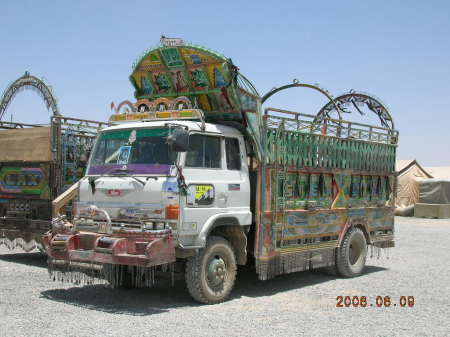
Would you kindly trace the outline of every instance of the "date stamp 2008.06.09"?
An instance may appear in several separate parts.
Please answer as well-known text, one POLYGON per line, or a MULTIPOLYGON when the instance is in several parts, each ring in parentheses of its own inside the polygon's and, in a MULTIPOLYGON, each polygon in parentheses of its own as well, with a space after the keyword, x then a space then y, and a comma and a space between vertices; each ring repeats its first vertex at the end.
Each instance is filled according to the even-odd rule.
POLYGON ((414 296, 400 296, 396 297, 386 296, 377 296, 373 299, 366 296, 336 296, 336 308, 357 307, 365 308, 368 307, 379 307, 387 308, 393 307, 412 308, 415 304, 415 300, 414 296))

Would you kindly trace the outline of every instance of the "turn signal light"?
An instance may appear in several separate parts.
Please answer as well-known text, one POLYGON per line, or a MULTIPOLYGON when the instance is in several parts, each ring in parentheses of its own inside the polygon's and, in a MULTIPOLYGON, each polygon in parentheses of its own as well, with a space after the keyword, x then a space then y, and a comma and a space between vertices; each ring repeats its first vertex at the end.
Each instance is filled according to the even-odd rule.
POLYGON ((165 209, 166 215, 166 219, 178 219, 179 215, 179 205, 167 205, 165 209))

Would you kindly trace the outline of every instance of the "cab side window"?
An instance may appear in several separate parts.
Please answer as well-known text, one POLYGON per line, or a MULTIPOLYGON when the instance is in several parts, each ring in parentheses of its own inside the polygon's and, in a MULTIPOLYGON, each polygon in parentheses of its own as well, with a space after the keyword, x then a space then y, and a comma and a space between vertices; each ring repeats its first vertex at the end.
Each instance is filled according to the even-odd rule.
POLYGON ((225 141, 226 156, 227 168, 229 170, 240 170, 241 168, 241 159, 240 152, 239 143, 238 139, 234 138, 226 138, 225 141))
POLYGON ((186 155, 186 167, 209 168, 221 168, 221 153, 220 138, 218 137, 202 135, 198 134, 190 135, 189 142, 189 149, 186 155))

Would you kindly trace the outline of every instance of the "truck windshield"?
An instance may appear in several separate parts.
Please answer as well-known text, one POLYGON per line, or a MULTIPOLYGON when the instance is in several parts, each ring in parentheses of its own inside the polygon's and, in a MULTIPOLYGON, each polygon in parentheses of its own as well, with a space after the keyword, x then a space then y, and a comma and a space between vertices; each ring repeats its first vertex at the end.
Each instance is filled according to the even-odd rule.
POLYGON ((134 129, 107 131, 100 134, 91 158, 88 174, 113 174, 119 171, 126 172, 132 174, 162 174, 167 175, 170 171, 170 166, 174 164, 178 153, 172 152, 166 141, 169 131, 167 128, 153 128, 151 129, 134 129))

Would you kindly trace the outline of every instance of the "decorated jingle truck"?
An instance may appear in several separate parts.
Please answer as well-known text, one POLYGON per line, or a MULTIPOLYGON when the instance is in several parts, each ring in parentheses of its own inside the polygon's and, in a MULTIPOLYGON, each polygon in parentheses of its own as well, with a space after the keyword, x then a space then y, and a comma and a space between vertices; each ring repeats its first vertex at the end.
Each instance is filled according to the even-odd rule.
POLYGON ((253 264, 260 280, 268 280, 278 275, 322 267, 343 277, 354 277, 363 273, 369 246, 376 250, 394 247, 395 156, 398 136, 389 113, 383 104, 369 95, 353 92, 334 98, 318 86, 295 82, 261 96, 229 58, 205 48, 178 40, 163 38, 160 45, 150 49, 134 64, 130 80, 135 89, 136 102, 125 101, 118 105, 110 120, 114 125, 100 131, 87 167, 86 176, 52 203, 57 210, 70 200, 74 203, 74 220, 69 222, 60 217, 54 218, 52 230, 43 237, 47 251, 50 270, 54 278, 64 280, 105 280, 113 286, 152 286, 161 274, 184 273, 188 290, 196 301, 211 304, 221 302, 229 296, 234 284, 238 265, 253 264), (293 87, 314 89, 324 95, 328 103, 315 115, 270 108, 262 109, 262 104, 278 91, 293 87), (341 117, 349 104, 360 108, 364 104, 379 116, 382 126, 345 121, 341 117))
MULTIPOLYGON (((108 125, 108 123, 65 117, 60 114, 54 95, 50 87, 40 79, 31 75, 27 72, 7 87, 0 100, 0 244, 10 249, 21 248, 27 252, 37 248, 42 250, 41 239, 43 234, 51 229, 52 211, 52 200, 84 176, 88 157, 94 142, 98 129, 108 125), (2 121, 6 108, 17 93, 26 88, 31 88, 38 91, 43 98, 48 108, 54 112, 48 124, 34 124, 2 121)), ((70 206, 60 211, 70 217, 70 206)))

